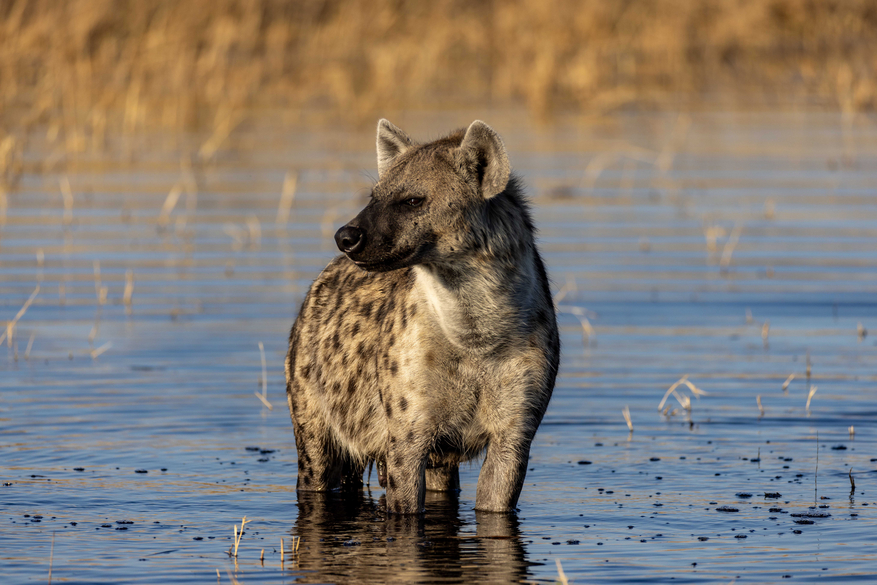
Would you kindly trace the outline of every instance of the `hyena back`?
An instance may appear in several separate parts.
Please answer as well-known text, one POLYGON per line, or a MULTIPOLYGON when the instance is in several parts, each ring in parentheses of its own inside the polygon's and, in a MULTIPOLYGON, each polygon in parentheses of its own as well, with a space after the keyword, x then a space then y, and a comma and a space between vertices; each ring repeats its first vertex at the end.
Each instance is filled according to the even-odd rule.
POLYGON ((380 484, 386 488, 387 512, 409 514, 423 511, 425 490, 458 490, 458 464, 486 453, 477 484, 476 509, 501 512, 514 510, 523 484, 531 441, 547 407, 555 381, 560 353, 555 313, 544 265, 535 245, 533 224, 518 180, 512 174, 503 142, 489 126, 479 121, 432 143, 418 144, 386 120, 379 121, 377 141, 379 178, 366 207, 334 236, 343 254, 332 261, 313 283, 291 332, 286 367, 288 399, 298 452, 298 490, 319 491, 361 486, 364 469, 371 460, 378 464, 380 484))

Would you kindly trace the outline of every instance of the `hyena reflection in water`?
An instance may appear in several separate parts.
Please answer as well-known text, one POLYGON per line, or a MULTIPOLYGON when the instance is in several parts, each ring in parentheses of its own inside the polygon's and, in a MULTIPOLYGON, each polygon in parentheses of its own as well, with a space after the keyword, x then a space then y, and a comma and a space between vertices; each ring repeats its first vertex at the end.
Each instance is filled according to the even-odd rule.
POLYGON ((426 513, 421 515, 391 515, 384 521, 374 521, 380 516, 379 503, 363 490, 344 494, 328 492, 299 492, 297 520, 291 532, 303 540, 296 555, 287 558, 287 567, 307 573, 309 582, 402 584, 451 582, 462 583, 531 583, 530 562, 522 541, 518 519, 514 514, 475 512, 475 528, 460 514, 458 498, 452 493, 427 492, 426 497, 426 513))
POLYGON ((298 450, 298 492, 360 487, 366 464, 376 461, 389 513, 411 514, 423 512, 425 490, 459 490, 458 464, 486 453, 477 485, 476 510, 503 512, 514 510, 524 481, 531 442, 549 401, 558 369, 559 343, 555 312, 543 263, 534 242, 534 228, 519 181, 512 173, 504 144, 492 128, 480 121, 433 142, 419 145, 386 120, 379 121, 377 137, 378 179, 368 205, 334 236, 342 255, 333 260, 313 283, 291 332, 286 368, 288 401, 298 450))

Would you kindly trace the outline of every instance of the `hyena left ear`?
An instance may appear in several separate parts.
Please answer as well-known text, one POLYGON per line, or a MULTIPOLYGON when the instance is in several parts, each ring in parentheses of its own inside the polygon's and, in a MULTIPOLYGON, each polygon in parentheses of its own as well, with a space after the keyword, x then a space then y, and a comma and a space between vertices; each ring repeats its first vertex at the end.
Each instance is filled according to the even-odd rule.
POLYGON ((385 119, 381 119, 378 123, 377 130, 377 157, 379 178, 383 176, 384 172, 390 167, 397 157, 405 152, 415 144, 403 131, 385 119))
POLYGON ((483 197, 487 199, 499 194, 505 190, 510 176, 510 163, 502 140, 492 128, 480 120, 476 120, 468 128, 456 156, 458 167, 475 178, 480 185, 483 197))

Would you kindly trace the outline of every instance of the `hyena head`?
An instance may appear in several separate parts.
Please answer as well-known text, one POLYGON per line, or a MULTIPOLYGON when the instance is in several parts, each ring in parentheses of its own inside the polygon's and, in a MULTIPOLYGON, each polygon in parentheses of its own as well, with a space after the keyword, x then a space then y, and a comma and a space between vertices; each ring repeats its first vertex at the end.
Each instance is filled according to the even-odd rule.
POLYGON ((473 226, 479 225, 478 215, 482 213, 487 200, 503 192, 509 183, 510 167, 503 141, 485 122, 475 121, 465 131, 461 130, 439 140, 421 145, 415 143, 401 130, 383 118, 377 128, 377 153, 379 177, 367 206, 335 235, 337 246, 358 266, 371 272, 387 271, 419 264, 439 264, 453 261, 476 246, 473 226))

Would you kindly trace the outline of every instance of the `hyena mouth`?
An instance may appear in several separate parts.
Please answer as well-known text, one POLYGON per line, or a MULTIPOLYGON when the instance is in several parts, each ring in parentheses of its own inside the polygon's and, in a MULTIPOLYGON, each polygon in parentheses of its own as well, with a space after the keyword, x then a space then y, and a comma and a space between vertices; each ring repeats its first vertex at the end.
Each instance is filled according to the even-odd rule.
POLYGON ((347 256, 357 267, 368 272, 386 272, 412 266, 421 262, 433 245, 433 241, 426 241, 416 248, 412 250, 403 252, 374 259, 374 258, 362 259, 354 257, 355 255, 347 253, 347 256))

